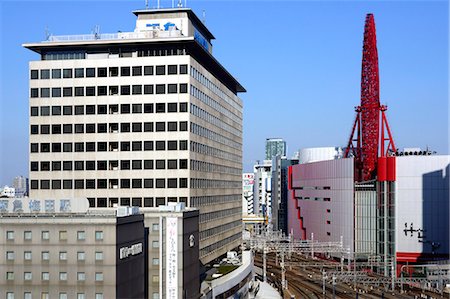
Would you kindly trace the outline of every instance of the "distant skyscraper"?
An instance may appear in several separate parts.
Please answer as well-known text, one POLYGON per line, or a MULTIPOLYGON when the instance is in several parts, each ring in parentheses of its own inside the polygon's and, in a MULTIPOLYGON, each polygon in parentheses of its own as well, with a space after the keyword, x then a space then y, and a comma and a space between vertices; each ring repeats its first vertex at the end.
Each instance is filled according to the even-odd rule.
POLYGON ((254 166, 254 186, 253 201, 254 207, 253 214, 266 217, 271 218, 271 174, 272 174, 271 170, 272 168, 271 161, 265 160, 261 164, 259 160, 254 166))
POLYGON ((273 230, 280 230, 287 234, 288 234, 287 225, 287 214, 288 186, 288 168, 289 166, 298 164, 298 159, 288 159, 280 155, 273 157, 272 164, 272 184, 271 192, 272 206, 272 220, 273 230))
POLYGON ((286 143, 283 139, 279 138, 268 138, 267 140, 266 138, 266 143, 265 160, 271 160, 275 156, 281 155, 282 156, 286 156, 286 143))
POLYGON ((23 176, 18 176, 13 179, 12 187, 15 188, 15 196, 18 197, 23 197, 28 195, 28 178, 27 178, 23 176))

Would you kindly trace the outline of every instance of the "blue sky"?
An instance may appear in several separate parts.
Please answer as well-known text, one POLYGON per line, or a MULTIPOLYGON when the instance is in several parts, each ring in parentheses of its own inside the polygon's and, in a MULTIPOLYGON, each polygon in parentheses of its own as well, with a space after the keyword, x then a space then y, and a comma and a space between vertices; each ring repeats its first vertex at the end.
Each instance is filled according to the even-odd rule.
MULTIPOLYGON (((282 137, 288 142, 288 156, 299 148, 306 147, 346 145, 354 118, 354 109, 359 103, 363 30, 366 13, 374 13, 377 31, 380 72, 381 102, 388 105, 388 117, 397 147, 428 147, 442 154, 448 154, 449 134, 448 129, 449 9, 447 1, 209 1, 188 0, 187 4, 202 18, 203 9, 206 15, 206 24, 215 36, 213 54, 246 88, 248 92, 240 95, 244 102, 244 170, 249 171, 256 160, 264 158, 264 140, 269 137, 282 137)), ((91 33, 95 25, 99 25, 102 33, 133 30, 135 22, 132 10, 144 8, 145 1, 0 1, 0 185, 9 184, 15 175, 28 175, 28 61, 39 59, 38 55, 21 47, 23 43, 45 40, 45 27, 54 35, 91 33)), ((172 0, 161 0, 161 7, 172 7, 172 0)), ((156 0, 149 0, 151 8, 157 4, 156 0)))

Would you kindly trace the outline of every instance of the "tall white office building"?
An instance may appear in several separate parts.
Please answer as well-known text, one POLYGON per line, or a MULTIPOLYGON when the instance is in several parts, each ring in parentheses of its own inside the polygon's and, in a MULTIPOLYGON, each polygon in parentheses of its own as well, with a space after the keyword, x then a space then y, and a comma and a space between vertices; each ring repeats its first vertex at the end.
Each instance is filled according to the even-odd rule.
POLYGON ((240 244, 241 237, 242 147, 242 103, 237 94, 246 90, 212 55, 212 34, 189 8, 176 8, 133 11, 137 18, 135 30, 131 32, 66 36, 51 36, 45 41, 23 45, 39 55, 39 60, 30 62, 30 196, 37 198, 74 198, 87 197, 91 207, 111 207, 117 204, 147 207, 163 205, 169 202, 185 202, 187 206, 200 208, 200 254, 202 262, 208 262, 240 244))

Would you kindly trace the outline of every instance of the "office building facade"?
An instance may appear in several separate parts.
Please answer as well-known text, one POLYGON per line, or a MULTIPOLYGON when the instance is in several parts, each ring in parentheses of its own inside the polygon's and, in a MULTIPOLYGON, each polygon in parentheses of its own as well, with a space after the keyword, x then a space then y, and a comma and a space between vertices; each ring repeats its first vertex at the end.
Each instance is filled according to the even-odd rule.
POLYGON ((239 244, 241 227, 242 123, 242 102, 236 94, 245 90, 212 55, 211 40, 215 38, 189 8, 134 11, 137 18, 135 31, 110 34, 95 34, 80 36, 51 36, 45 42, 25 44, 26 48, 40 54, 40 60, 30 62, 30 196, 37 198, 66 197, 87 197, 91 207, 111 207, 115 205, 154 207, 173 202, 182 202, 200 209, 200 256, 205 263, 225 253, 239 244))
POLYGON ((265 151, 265 160, 271 160, 275 156, 281 155, 282 156, 286 156, 286 143, 283 139, 279 138, 268 138, 267 140, 266 138, 265 151))

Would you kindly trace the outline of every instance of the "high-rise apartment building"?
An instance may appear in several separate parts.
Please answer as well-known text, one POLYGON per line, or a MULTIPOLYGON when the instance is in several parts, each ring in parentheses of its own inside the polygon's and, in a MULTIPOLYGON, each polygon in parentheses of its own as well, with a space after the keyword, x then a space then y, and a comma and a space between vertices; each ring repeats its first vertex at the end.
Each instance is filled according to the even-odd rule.
POLYGON ((27 178, 23 176, 18 176, 13 179, 12 187, 15 188, 15 196, 18 197, 23 197, 27 195, 28 195, 28 178, 27 178))
POLYGON ((272 160, 273 157, 278 155, 282 156, 286 156, 286 143, 283 139, 279 138, 268 138, 267 140, 266 138, 265 153, 265 160, 272 160))
POLYGON ((241 235, 242 149, 242 102, 236 94, 246 90, 212 55, 212 34, 189 8, 133 11, 137 18, 135 30, 131 32, 66 36, 51 36, 44 42, 23 45, 40 55, 40 60, 30 62, 30 196, 37 198, 72 198, 87 197, 91 207, 110 207, 116 205, 151 207, 174 202, 185 202, 187 206, 200 208, 200 255, 202 262, 208 262, 240 244, 241 235))

